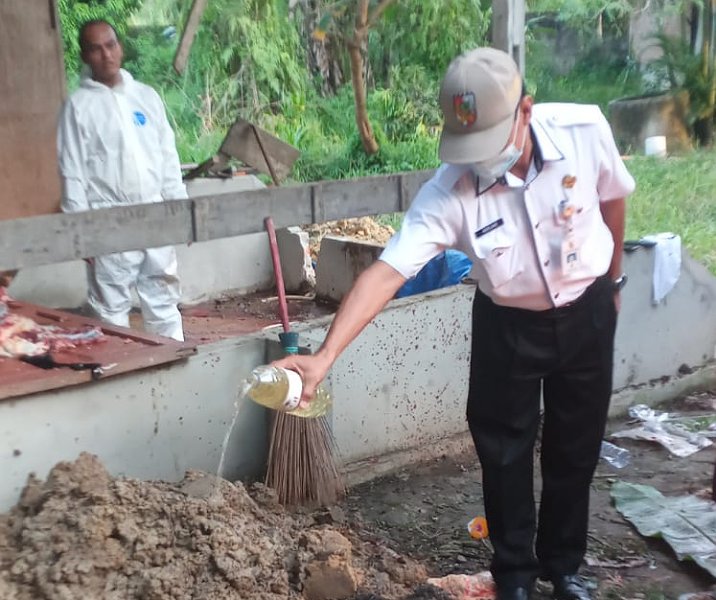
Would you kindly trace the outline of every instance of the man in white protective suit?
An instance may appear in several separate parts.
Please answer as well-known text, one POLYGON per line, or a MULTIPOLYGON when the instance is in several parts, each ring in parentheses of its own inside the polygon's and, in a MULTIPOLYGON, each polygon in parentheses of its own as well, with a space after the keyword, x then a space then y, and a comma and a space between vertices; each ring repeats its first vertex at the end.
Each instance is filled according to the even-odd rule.
MULTIPOLYGON (((186 199, 188 194, 182 180, 174 134, 168 122, 162 100, 152 88, 136 81, 122 68, 123 50, 114 28, 106 21, 94 20, 83 24, 79 36, 81 58, 88 68, 88 74, 82 79, 80 88, 72 94, 64 104, 59 121, 57 138, 60 176, 62 181, 62 211, 67 212, 186 199)), ((131 289, 136 286, 146 331, 183 341, 182 318, 177 306, 180 296, 175 247, 167 246, 118 253, 86 259, 88 279, 88 304, 100 319, 113 325, 128 326, 131 307, 131 289)))

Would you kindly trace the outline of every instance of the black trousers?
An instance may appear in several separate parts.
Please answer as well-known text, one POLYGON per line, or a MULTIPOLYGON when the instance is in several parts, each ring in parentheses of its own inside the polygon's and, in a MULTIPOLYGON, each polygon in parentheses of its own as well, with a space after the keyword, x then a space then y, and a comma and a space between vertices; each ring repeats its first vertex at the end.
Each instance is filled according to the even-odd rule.
POLYGON ((482 468, 486 517, 494 553, 491 569, 496 582, 502 586, 530 585, 536 576, 548 577, 576 573, 586 552, 590 486, 598 458, 605 427, 612 386, 613 350, 616 315, 611 281, 604 277, 596 280, 577 301, 565 307, 539 312, 497 306, 478 290, 473 304, 473 337, 467 419, 482 468), (544 403, 544 420, 541 449, 542 489, 538 520, 536 513, 533 486, 533 460, 535 440, 538 432, 541 395, 544 403))

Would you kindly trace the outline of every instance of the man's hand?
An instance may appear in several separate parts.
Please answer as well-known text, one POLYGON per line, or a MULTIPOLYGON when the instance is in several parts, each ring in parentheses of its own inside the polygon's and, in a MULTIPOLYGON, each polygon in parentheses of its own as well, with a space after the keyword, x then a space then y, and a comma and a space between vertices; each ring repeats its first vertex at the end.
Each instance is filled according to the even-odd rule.
POLYGON ((400 273, 379 259, 369 267, 360 275, 351 289, 344 299, 332 323, 326 338, 315 355, 292 355, 272 363, 278 366, 296 371, 304 381, 302 400, 309 401, 313 398, 317 386, 324 378, 334 362, 346 347, 380 311, 406 280, 400 273))
POLYGON ((614 293, 614 300, 615 308, 617 315, 620 311, 621 307, 621 293, 618 291, 614 293))
POLYGON ((303 382, 303 387, 301 400, 305 402, 310 402, 315 394, 317 387, 326 376, 332 364, 323 354, 319 353, 312 355, 291 355, 272 363, 273 365, 295 371, 300 375, 303 382))

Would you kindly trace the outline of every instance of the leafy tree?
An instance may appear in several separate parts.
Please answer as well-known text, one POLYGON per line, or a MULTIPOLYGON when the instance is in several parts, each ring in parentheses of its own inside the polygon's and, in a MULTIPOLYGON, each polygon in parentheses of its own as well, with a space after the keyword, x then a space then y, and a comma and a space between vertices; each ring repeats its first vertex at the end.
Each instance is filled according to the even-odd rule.
POLYGON ((479 0, 426 0, 419 2, 392 0, 338 0, 321 6, 323 13, 313 36, 321 40, 332 37, 339 39, 347 51, 353 87, 355 118, 363 148, 370 155, 380 150, 367 112, 367 81, 372 69, 377 68, 385 84, 390 85, 389 75, 394 72, 393 65, 407 60, 427 66, 429 73, 442 73, 449 60, 466 48, 484 43, 489 21, 489 10, 482 8, 479 0), (451 23, 450 34, 445 35, 444 23, 451 23), (373 68, 372 62, 376 62, 378 66, 373 68))
POLYGON ((527 0, 529 10, 537 13, 544 12, 552 12, 556 14, 559 20, 568 24, 577 31, 588 36, 593 36, 595 32, 601 32, 602 23, 605 19, 613 25, 625 27, 629 16, 638 5, 643 3, 642 0, 527 0))
POLYGON ((67 74, 71 78, 79 73, 81 64, 79 43, 78 38, 79 29, 84 22, 94 19, 103 19, 108 21, 116 28, 119 35, 124 38, 127 32, 129 19, 141 7, 143 0, 59 0, 58 9, 62 25, 62 36, 64 51, 65 66, 67 74))
POLYGON ((189 59, 188 77, 206 82, 207 89, 214 85, 214 105, 221 104, 227 117, 232 120, 240 109, 249 112, 248 119, 266 110, 278 111, 285 102, 304 102, 309 81, 305 65, 305 52, 295 23, 289 12, 286 0, 212 0, 207 7, 189 59))
POLYGON ((386 11, 381 22, 372 32, 369 46, 370 60, 376 81, 387 87, 392 85, 391 75, 395 74, 394 67, 416 66, 422 69, 429 78, 439 80, 452 59, 466 50, 487 44, 491 13, 490 3, 479 0, 423 0, 419 2, 402 0, 390 6, 386 11))
POLYGON ((698 143, 702 146, 712 146, 714 123, 716 117, 716 69, 714 65, 716 61, 716 25, 715 20, 716 0, 706 0, 692 3, 679 0, 679 4, 690 12, 690 35, 687 39, 670 36, 661 32, 654 37, 655 41, 662 51, 662 56, 648 66, 657 73, 657 83, 659 74, 665 75, 667 86, 672 91, 685 90, 689 95, 689 120, 698 143))

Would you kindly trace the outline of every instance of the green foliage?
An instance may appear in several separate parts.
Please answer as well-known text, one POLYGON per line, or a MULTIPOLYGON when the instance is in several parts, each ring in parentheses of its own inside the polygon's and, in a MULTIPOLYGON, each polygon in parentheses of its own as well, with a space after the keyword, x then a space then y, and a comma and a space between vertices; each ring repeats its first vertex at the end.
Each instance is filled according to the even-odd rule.
POLYGON ((140 8, 143 0, 59 0, 58 7, 62 25, 62 37, 65 54, 65 68, 69 80, 75 79, 79 73, 81 65, 78 35, 81 25, 88 20, 101 19, 109 21, 116 29, 120 37, 124 40, 130 17, 140 8))
POLYGON ((479 0, 423 0, 419 2, 404 0, 390 6, 370 35, 368 54, 376 80, 387 86, 393 84, 392 69, 395 65, 419 67, 434 78, 440 79, 450 61, 463 51, 485 44, 490 23, 491 8, 484 8, 479 0))
POLYGON ((623 33, 628 26, 628 18, 637 5, 642 3, 638 0, 528 0, 529 10, 535 13, 543 13, 547 12, 554 13, 558 19, 589 38, 593 35, 599 18, 608 23, 619 33, 623 33))
POLYGON ((265 124, 280 137, 293 144, 301 150, 301 156, 294 167, 293 176, 299 181, 352 178, 364 175, 429 168, 437 165, 437 131, 435 127, 427 127, 418 115, 413 121, 403 115, 403 124, 396 128, 382 127, 388 123, 387 115, 395 114, 395 107, 400 105, 400 100, 393 94, 393 90, 379 90, 369 95, 368 109, 380 146, 379 153, 369 156, 362 151, 361 143, 352 117, 353 101, 351 88, 347 85, 341 88, 334 98, 321 98, 314 94, 309 109, 286 112, 265 124))
POLYGON ((694 53, 686 41, 663 34, 655 35, 655 41, 662 51, 662 56, 650 63, 649 69, 657 86, 671 91, 686 90, 689 95, 689 119, 691 124, 700 119, 712 119, 716 110, 714 91, 716 87, 716 74, 712 68, 705 67, 703 55, 694 53))
POLYGON ((295 23, 289 15, 286 0, 248 0, 240 2, 233 0, 213 0, 207 6, 191 57, 189 68, 194 77, 206 77, 207 83, 211 83, 212 95, 222 108, 222 115, 230 119, 243 112, 245 116, 251 118, 265 111, 280 112, 283 104, 303 101, 309 84, 309 75, 306 68, 305 52, 295 23), (218 95, 212 92, 217 85, 218 95))
POLYGON ((607 53, 599 45, 586 49, 569 71, 561 74, 555 67, 553 57, 554 49, 542 40, 532 38, 528 44, 526 81, 528 90, 538 102, 576 102, 597 104, 606 115, 609 102, 617 98, 641 94, 643 90, 642 78, 635 64, 626 57, 607 53))
POLYGON ((716 247, 713 242, 716 236, 716 152, 712 151, 696 151, 683 156, 671 157, 666 160, 649 157, 633 157, 627 161, 627 167, 637 181, 636 191, 628 200, 627 225, 627 239, 638 239, 645 235, 658 232, 669 231, 679 234, 692 256, 706 265, 716 275, 716 247))
MULTIPOLYGON (((307 67, 306 50, 311 42, 296 16, 289 15, 286 0, 210 0, 194 44, 187 71, 179 77, 173 70, 172 62, 179 35, 169 39, 162 34, 168 24, 181 29, 190 2, 175 0, 110 0, 85 3, 78 0, 59 0, 68 75, 76 77, 79 67, 77 36, 78 24, 90 18, 105 18, 113 22, 125 40, 125 66, 139 79, 156 88, 163 97, 177 137, 177 145, 182 161, 201 162, 215 153, 232 121, 239 115, 250 119, 302 151, 291 176, 298 181, 351 178, 375 174, 437 167, 437 143, 441 120, 437 104, 438 83, 449 60, 466 48, 484 44, 490 9, 475 0, 397 0, 369 35, 368 46, 372 87, 368 90, 368 111, 381 145, 379 153, 368 157, 362 150, 355 124, 351 85, 341 86, 333 97, 322 98, 307 67)), ((628 200, 627 237, 633 239, 662 230, 679 233, 690 253, 716 273, 716 168, 716 153, 703 151, 664 161, 647 157, 634 157, 626 164, 637 180, 637 190, 628 200)), ((615 59, 599 44, 585 44, 573 70, 561 75, 553 66, 553 51, 536 36, 534 26, 527 50, 527 85, 539 102, 553 100, 598 103, 605 111, 607 103, 615 98, 643 92, 635 67, 623 56, 615 59)), ((540 6, 559 8, 567 21, 583 20, 585 30, 594 30, 595 8, 620 11, 621 1, 608 4, 590 0, 580 7, 576 1, 544 0, 540 6)), ((674 51, 673 81, 681 85, 686 69, 674 51)), ((381 220, 398 228, 400 215, 386 215, 381 220)))

